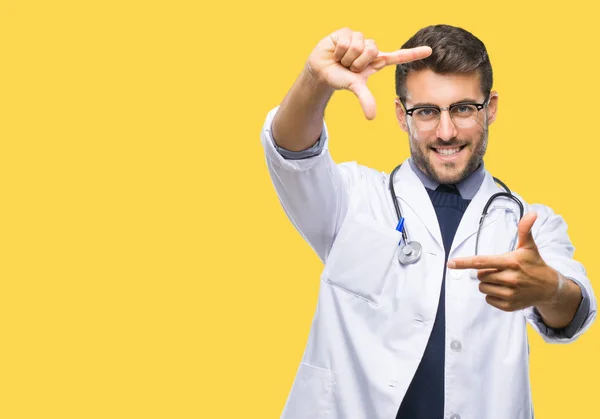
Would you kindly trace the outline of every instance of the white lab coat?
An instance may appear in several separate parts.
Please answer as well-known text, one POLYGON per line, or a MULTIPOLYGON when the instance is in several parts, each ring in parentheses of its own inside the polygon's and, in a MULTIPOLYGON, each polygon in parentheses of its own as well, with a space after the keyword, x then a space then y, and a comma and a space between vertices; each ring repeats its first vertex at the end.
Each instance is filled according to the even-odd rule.
MULTIPOLYGON (((303 160, 286 160, 274 149, 270 128, 277 107, 268 114, 261 136, 272 180, 287 215, 325 264, 320 280, 319 297, 306 349, 282 415, 286 419, 394 419, 423 354, 435 320, 445 260, 442 238, 436 214, 426 190, 406 161, 396 175, 395 188, 410 237, 423 245, 423 255, 416 264, 404 266, 397 261, 399 234, 395 229, 397 219, 388 187, 389 175, 354 163, 334 164, 326 145, 321 155, 303 160)), ((478 289, 479 282, 466 271, 447 269, 446 276, 445 419, 531 419, 533 415, 529 376, 528 345, 526 327, 527 321, 549 342, 565 343, 574 340, 590 326, 594 319, 597 305, 591 285, 581 264, 575 261, 565 222, 546 206, 525 204, 525 211, 534 210, 539 214, 532 233, 547 264, 586 288, 591 299, 590 310, 584 327, 571 339, 547 336, 542 321, 532 309, 507 313, 488 305, 478 289)), ((450 257, 473 256, 478 224, 483 207, 491 195, 502 190, 486 171, 484 182, 464 214, 451 248, 450 257)), ((500 209, 493 210, 483 229, 480 254, 502 253, 511 241, 516 227, 513 220, 500 209)), ((516 208, 509 200, 500 200, 496 206, 516 208)), ((327 129, 324 125, 323 140, 327 141, 327 129)))

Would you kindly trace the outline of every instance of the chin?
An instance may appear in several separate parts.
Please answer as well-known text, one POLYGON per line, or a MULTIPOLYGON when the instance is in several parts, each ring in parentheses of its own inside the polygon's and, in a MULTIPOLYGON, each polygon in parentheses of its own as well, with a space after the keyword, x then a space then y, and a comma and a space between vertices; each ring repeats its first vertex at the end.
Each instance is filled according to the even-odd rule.
POLYGON ((460 182, 462 179, 464 171, 464 167, 459 167, 453 163, 452 168, 449 168, 445 165, 439 166, 435 168, 435 172, 434 174, 438 183, 447 184, 454 184, 460 182))

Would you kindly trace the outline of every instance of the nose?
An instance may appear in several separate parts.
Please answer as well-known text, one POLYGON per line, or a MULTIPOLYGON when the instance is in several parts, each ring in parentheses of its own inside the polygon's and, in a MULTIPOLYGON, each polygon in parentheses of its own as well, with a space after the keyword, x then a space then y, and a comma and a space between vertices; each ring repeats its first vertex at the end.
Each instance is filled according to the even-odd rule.
POLYGON ((440 120, 436 132, 438 138, 444 141, 449 141, 457 136, 458 134, 457 128, 452 120, 448 111, 442 111, 440 114, 440 120))

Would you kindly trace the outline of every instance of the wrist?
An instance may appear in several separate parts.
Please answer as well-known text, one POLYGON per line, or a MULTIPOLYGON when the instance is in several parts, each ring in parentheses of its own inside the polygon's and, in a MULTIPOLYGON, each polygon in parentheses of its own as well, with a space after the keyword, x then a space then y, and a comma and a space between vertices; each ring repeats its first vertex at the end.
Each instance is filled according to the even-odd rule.
POLYGON ((538 306, 539 307, 548 307, 556 305, 560 301, 568 286, 568 280, 559 272, 549 267, 548 268, 548 272, 546 276, 547 280, 545 281, 547 285, 546 290, 544 297, 538 306))
POLYGON ((302 85, 313 93, 319 96, 325 97, 329 97, 334 94, 335 89, 332 87, 325 81, 311 68, 308 62, 305 65, 300 78, 302 85))

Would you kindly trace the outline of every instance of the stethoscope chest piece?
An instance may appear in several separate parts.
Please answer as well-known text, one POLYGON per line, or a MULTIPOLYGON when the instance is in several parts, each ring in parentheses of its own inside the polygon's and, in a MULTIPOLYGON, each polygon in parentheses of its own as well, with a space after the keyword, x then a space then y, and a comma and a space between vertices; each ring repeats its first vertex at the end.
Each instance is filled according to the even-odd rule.
POLYGON ((420 258, 422 253, 422 246, 417 241, 411 241, 399 248, 398 255, 398 259, 400 263, 405 265, 410 264, 417 262, 420 258))

